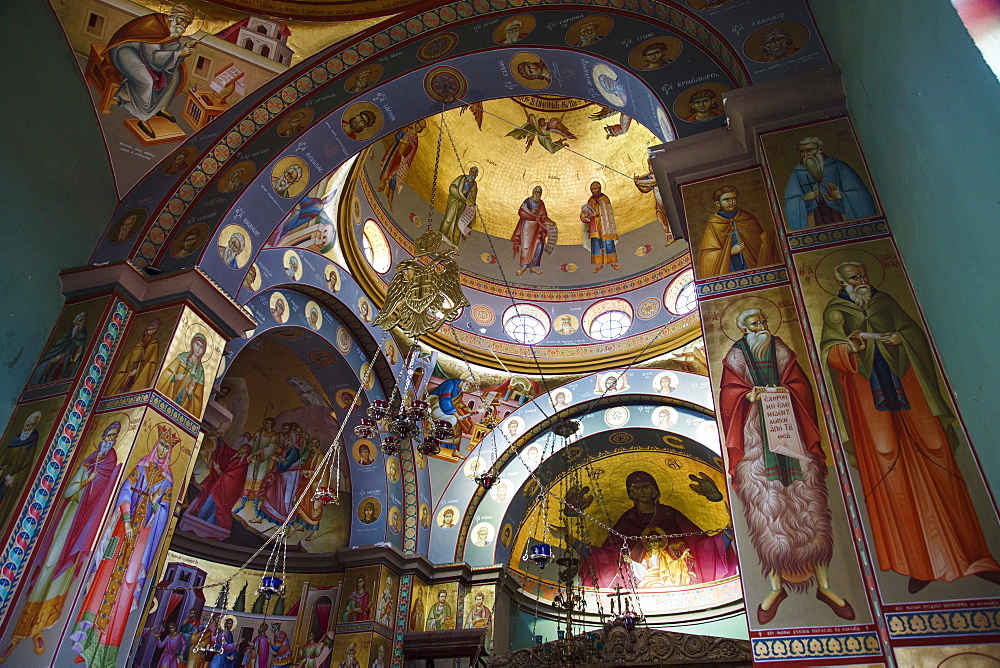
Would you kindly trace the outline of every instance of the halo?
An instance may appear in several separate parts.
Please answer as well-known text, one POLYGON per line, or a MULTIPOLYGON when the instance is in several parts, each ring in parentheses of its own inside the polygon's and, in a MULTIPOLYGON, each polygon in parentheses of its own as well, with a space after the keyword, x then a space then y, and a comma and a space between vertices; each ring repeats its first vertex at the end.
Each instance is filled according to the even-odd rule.
MULTIPOLYGON (((808 43, 811 35, 809 29, 803 24, 792 21, 782 21, 767 24, 750 34, 744 42, 742 49, 744 54, 752 60, 759 62, 774 62, 766 58, 761 47, 761 40, 765 34, 776 29, 784 29, 790 36, 797 52, 808 43)), ((796 54, 791 53, 778 60, 785 60, 796 54)))
POLYGON ((282 197, 293 198, 298 196, 306 190, 310 177, 310 170, 308 165, 303 159, 296 156, 285 156, 276 162, 271 171, 271 175, 272 189, 278 194, 276 189, 273 184, 283 173, 286 169, 292 165, 296 165, 302 170, 302 174, 301 178, 287 189, 287 195, 278 195, 282 197))
MULTIPOLYGON (((621 475, 621 485, 602 484, 602 489, 605 498, 610 497, 624 507, 630 507, 634 504, 628 496, 625 481, 630 473, 642 470, 641 465, 632 462, 631 457, 613 456, 601 460, 608 463, 616 459, 620 463, 609 469, 605 463, 607 480, 617 479, 616 473, 624 468, 627 472, 621 475)), ((674 485, 669 476, 664 475, 663 471, 666 467, 658 466, 651 466, 647 472, 655 479, 660 492, 660 503, 672 496, 676 492, 674 485)))
POLYGON ((144 209, 138 208, 129 211, 119 217, 112 227, 108 234, 109 240, 113 243, 120 243, 126 241, 135 235, 145 224, 149 213, 144 209), (135 216, 135 221, 131 229, 122 239, 120 233, 121 228, 125 220, 131 216, 135 216))
POLYGON ((233 234, 237 234, 241 235, 244 241, 243 248, 235 257, 236 268, 243 268, 249 261, 253 252, 253 245, 252 238, 245 228, 236 224, 230 224, 223 228, 217 238, 218 240, 217 244, 219 253, 221 259, 223 250, 228 247, 228 243, 233 234))
POLYGON ((602 86, 600 80, 601 76, 605 76, 614 81, 618 82, 619 76, 609 65, 603 63, 599 63, 593 67, 591 73, 593 82, 599 94, 612 104, 618 107, 624 106, 626 102, 625 96, 615 92, 609 92, 602 86))
POLYGON ((552 82, 545 79, 525 79, 517 70, 519 64, 523 62, 539 62, 547 68, 547 64, 542 58, 535 54, 530 52, 521 52, 512 57, 509 64, 510 72, 518 83, 528 89, 537 91, 547 89, 552 82))
POLYGON ((787 133, 781 145, 781 155, 793 165, 799 164, 801 160, 798 148, 798 142, 805 137, 818 137, 824 144, 823 149, 824 155, 835 156, 840 148, 841 140, 836 132, 832 130, 825 124, 795 128, 787 133))
MULTIPOLYGON (((255 270, 255 274, 254 278, 248 286, 245 281, 247 277, 244 277, 244 281, 243 285, 252 291, 257 291, 260 287, 262 283, 262 278, 259 266, 255 263, 249 265, 255 270)), ((247 273, 249 275, 249 267, 247 273)))
POLYGON ((360 90, 354 90, 357 83, 358 75, 363 72, 368 71, 374 75, 369 78, 368 88, 378 82, 381 78, 383 71, 382 65, 372 64, 358 69, 349 76, 345 82, 345 90, 349 92, 360 92, 360 90))
POLYGON ((224 628, 225 620, 232 620, 233 624, 233 628, 236 629, 238 624, 238 619, 232 614, 223 616, 222 621, 222 628, 224 628))
POLYGON ((90 433, 97 438, 97 443, 100 443, 100 437, 111 423, 116 421, 120 423, 119 440, 121 440, 122 436, 131 429, 130 418, 129 414, 124 412, 101 413, 96 422, 98 428, 90 433))
POLYGON ((381 109, 370 102, 358 102, 347 108, 342 117, 342 125, 347 123, 348 120, 358 115, 364 111, 367 111, 374 115, 375 121, 372 125, 366 127, 354 137, 347 137, 356 141, 366 141, 376 136, 381 130, 383 125, 384 119, 381 109))
POLYGON ((710 90, 716 94, 717 105, 719 110, 725 112, 723 94, 731 90, 729 86, 721 83, 711 82, 703 82, 690 87, 679 94, 675 99, 673 105, 673 110, 677 117, 686 122, 692 122, 697 123, 712 120, 711 118, 698 121, 697 120, 687 121, 687 117, 691 115, 690 106, 690 99, 694 93, 704 89, 710 90))
POLYGON ((203 223, 196 223, 176 232, 170 244, 170 253, 172 257, 179 259, 196 254, 202 248, 209 236, 209 229, 207 225, 203 223), (198 238, 193 249, 188 253, 181 254, 181 246, 185 237, 193 231, 197 232, 198 238))
POLYGON ((247 184, 251 180, 257 169, 256 164, 250 160, 244 160, 235 163, 223 171, 219 178, 217 186, 218 191, 226 194, 234 192, 247 184), (245 170, 236 188, 229 189, 229 175, 235 170, 241 167, 245 170))
POLYGON ((311 300, 306 303, 304 310, 304 314, 307 326, 316 331, 318 331, 322 328, 323 322, 323 311, 316 301, 311 300), (309 319, 309 314, 314 308, 318 315, 317 324, 313 325, 309 319))
POLYGON ((471 160, 466 163, 463 169, 463 173, 468 174, 470 167, 476 167, 478 171, 476 182, 478 183, 481 182, 485 173, 484 166, 480 161, 476 160, 471 160))
MULTIPOLYGON (((628 61, 630 66, 634 69, 640 71, 650 71, 645 69, 646 60, 643 56, 643 50, 653 43, 660 42, 666 44, 666 59, 671 61, 676 60, 683 48, 682 43, 676 38, 664 35, 658 35, 640 42, 630 53, 628 61)), ((656 69, 660 69, 671 63, 665 63, 656 69)))
POLYGON ((735 318, 745 310, 752 308, 758 308, 764 311, 769 323, 769 329, 772 334, 777 333, 783 322, 780 309, 768 298, 757 295, 750 295, 734 300, 727 305, 720 316, 723 333, 732 341, 737 341, 744 335, 739 329, 735 318))
POLYGON ((290 258, 294 257, 296 261, 297 269, 294 273, 293 278, 297 281, 301 279, 303 272, 303 264, 301 258, 296 251, 290 249, 285 252, 283 256, 283 266, 286 270, 290 263, 290 258))
POLYGON ((290 315, 290 309, 287 300, 281 292, 275 292, 271 294, 269 302, 270 311, 273 311, 275 306, 278 302, 282 302, 284 305, 284 320, 279 320, 275 319, 278 324, 284 324, 287 322, 290 315))
POLYGON ((498 44, 505 44, 506 34, 505 35, 506 28, 513 20, 520 20, 522 23, 521 33, 523 36, 516 41, 523 39, 532 33, 536 25, 536 21, 535 17, 529 14, 519 14, 508 18, 501 22, 494 31, 492 36, 494 41, 498 44))
POLYGON ((740 176, 725 176, 710 180, 711 185, 716 186, 711 188, 705 186, 709 184, 704 181, 702 185, 703 189, 699 201, 701 208, 706 212, 713 215, 717 210, 715 202, 712 198, 713 192, 724 185, 732 185, 736 187, 738 191, 738 196, 748 198, 752 192, 752 188, 750 184, 740 176))
POLYGON ((307 129, 312 122, 315 115, 315 110, 308 106, 301 106, 290 110, 284 116, 277 126, 276 131, 279 136, 286 137, 292 136, 307 129), (305 117, 298 132, 294 133, 288 133, 288 127, 293 116, 305 117))
POLYGON ((841 287, 834 277, 834 270, 839 264, 849 261, 855 261, 862 262, 869 271, 869 284, 877 290, 885 278, 885 271, 880 260, 870 252, 860 249, 839 248, 826 254, 815 266, 815 273, 816 281, 825 292, 834 296, 839 294, 841 287))
POLYGON ((191 338, 196 334, 200 334, 206 339, 205 352, 201 361, 203 366, 207 368, 207 364, 211 357, 212 350, 210 344, 213 341, 214 333, 203 324, 191 319, 183 328, 182 332, 179 332, 180 339, 184 344, 185 350, 189 349, 191 338))
MULTIPOLYGON (((594 42, 599 41, 608 35, 614 26, 613 19, 609 16, 601 14, 592 14, 583 17, 570 26, 565 35, 565 40, 568 45, 573 46, 578 46, 582 26, 587 23, 593 23, 597 24, 596 32, 598 39, 594 42)), ((584 45, 577 48, 585 48, 592 45, 584 45)))

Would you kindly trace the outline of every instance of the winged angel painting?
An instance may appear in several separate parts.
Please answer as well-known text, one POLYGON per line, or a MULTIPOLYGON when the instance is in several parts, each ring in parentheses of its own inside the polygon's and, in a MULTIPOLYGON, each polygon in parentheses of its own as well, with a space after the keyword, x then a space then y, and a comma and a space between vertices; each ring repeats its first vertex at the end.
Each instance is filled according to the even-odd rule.
POLYGON ((567 146, 567 140, 578 138, 562 123, 561 119, 553 118, 549 119, 528 112, 525 124, 509 132, 506 136, 519 140, 526 139, 525 153, 528 151, 536 138, 539 144, 551 154, 553 154, 567 146))
POLYGON ((454 250, 447 248, 436 252, 436 256, 430 264, 424 265, 417 259, 409 259, 399 262, 396 273, 389 286, 383 307, 374 324, 388 330, 397 325, 412 338, 435 331, 445 322, 454 320, 460 315, 462 308, 471 305, 461 290, 458 264, 453 258, 454 250))

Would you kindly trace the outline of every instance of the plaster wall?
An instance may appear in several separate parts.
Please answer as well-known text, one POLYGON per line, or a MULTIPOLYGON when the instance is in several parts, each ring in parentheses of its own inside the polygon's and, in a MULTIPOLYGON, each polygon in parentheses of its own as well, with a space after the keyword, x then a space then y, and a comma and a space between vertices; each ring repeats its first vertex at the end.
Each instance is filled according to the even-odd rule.
POLYGON ((55 14, 46 2, 0 2, 0 25, 4 26, 7 56, 0 58, 0 208, 0 287, 0 423, 6 423, 62 306, 58 271, 85 263, 114 210, 117 198, 99 127, 73 53, 67 46, 55 14))
POLYGON ((1000 85, 948 0, 910 0, 902 2, 839 2, 835 0, 812 0, 811 5, 833 59, 842 69, 848 104, 885 210, 967 426, 992 489, 1000 489, 1000 450, 992 446, 1000 439, 995 382, 1000 350, 995 344, 995 328, 1000 307, 1000 255, 996 241, 997 208, 1000 203, 1000 85))

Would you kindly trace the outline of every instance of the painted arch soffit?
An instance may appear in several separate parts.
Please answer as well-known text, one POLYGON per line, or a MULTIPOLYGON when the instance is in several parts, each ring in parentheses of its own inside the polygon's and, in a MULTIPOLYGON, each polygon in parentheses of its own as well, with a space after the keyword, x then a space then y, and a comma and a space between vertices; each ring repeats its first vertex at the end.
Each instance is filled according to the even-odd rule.
MULTIPOLYGON (((304 62, 257 91, 191 139, 199 154, 198 164, 178 178, 166 178, 156 169, 125 197, 115 218, 137 209, 145 211, 148 222, 127 253, 141 267, 153 263, 187 266, 196 262, 227 292, 234 292, 244 273, 216 260, 220 227, 205 231, 203 248, 188 254, 185 262, 172 262, 167 243, 199 220, 221 220, 221 226, 240 224, 248 230, 252 247, 259 246, 294 200, 278 196, 272 186, 272 174, 281 158, 298 158, 308 173, 302 191, 377 137, 441 109, 423 90, 423 78, 430 66, 413 72, 411 63, 422 64, 420 54, 456 65, 455 70, 484 71, 474 51, 488 41, 487 31, 476 30, 498 9, 460 2, 387 22, 304 62), (370 137, 360 141, 347 137, 341 126, 348 103, 368 103, 383 116, 382 126, 370 137), (316 123, 297 138, 287 139, 273 132, 279 117, 300 105, 315 106, 316 123), (379 82, 357 95, 344 90, 345 80, 377 61, 386 63, 379 82), (252 182, 242 183, 243 174, 229 182, 237 184, 230 193, 217 187, 232 176, 230 169, 242 160, 251 160, 256 176, 252 182), (423 109, 417 103, 405 114, 391 105, 393 99, 426 100, 423 109), (408 53, 414 58, 394 58, 408 53)), ((635 75, 620 40, 606 39, 578 51, 566 44, 564 27, 591 10, 586 4, 533 9, 544 14, 549 30, 537 30, 512 48, 511 58, 527 48, 543 51, 557 65, 553 93, 594 99, 592 70, 603 63, 610 103, 651 128, 659 125, 655 110, 671 116, 681 135, 708 129, 723 121, 684 124, 674 105, 682 80, 659 83, 657 72, 635 75)), ((707 58, 712 73, 695 75, 732 87, 823 66, 828 60, 815 39, 794 56, 765 66, 720 37, 733 29, 740 16, 718 9, 707 13, 672 4, 644 3, 640 6, 603 9, 619 27, 635 22, 636 30, 659 29, 698 45, 683 50, 707 58)), ((120 259, 126 243, 99 245, 94 261, 120 259)), ((797 2, 783 12, 814 27, 805 4, 797 2)), ((474 101, 510 93, 471 89, 463 100, 474 101)), ((742 3, 764 20, 765 12, 757 3, 742 3)), ((503 77, 479 77, 488 83, 504 84, 503 77)), ((496 53, 483 59, 496 68, 496 53)))

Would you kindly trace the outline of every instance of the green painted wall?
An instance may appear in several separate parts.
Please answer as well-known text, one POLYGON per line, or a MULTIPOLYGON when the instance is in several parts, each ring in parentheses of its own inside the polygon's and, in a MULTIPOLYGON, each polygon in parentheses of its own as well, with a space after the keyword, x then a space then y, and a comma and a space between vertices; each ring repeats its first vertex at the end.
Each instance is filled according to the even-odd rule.
POLYGON ((1000 161, 1000 85, 948 0, 864 1, 812 0, 813 10, 834 62, 841 66, 849 107, 885 210, 979 456, 994 491, 1000 488, 1000 422, 997 418, 996 380, 1000 356, 994 333, 1000 312, 1000 161))
POLYGON ((0 21, 7 45, 0 61, 0 198, 0 227, 4 239, 0 247, 0 314, 0 424, 5 424, 62 306, 58 271, 85 264, 118 202, 104 145, 83 78, 48 2, 0 2, 0 21))

